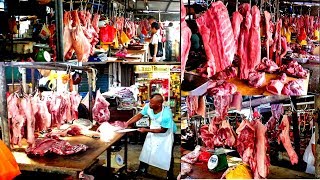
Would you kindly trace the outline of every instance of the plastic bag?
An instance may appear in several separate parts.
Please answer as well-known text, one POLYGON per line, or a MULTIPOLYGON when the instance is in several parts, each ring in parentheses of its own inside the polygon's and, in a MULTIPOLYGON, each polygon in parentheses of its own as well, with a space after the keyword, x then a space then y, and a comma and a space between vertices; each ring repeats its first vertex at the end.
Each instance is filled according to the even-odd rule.
POLYGON ((247 165, 240 163, 242 164, 240 164, 235 167, 229 168, 227 171, 226 175, 226 179, 251 179, 253 178, 251 169, 247 165))
POLYGON ((200 145, 196 146, 194 150, 191 152, 187 154, 182 157, 181 156, 181 160, 188 163, 193 164, 197 161, 200 154, 200 146, 198 146, 200 145))
POLYGON ((124 44, 129 44, 130 42, 130 40, 126 34, 122 31, 120 37, 121 43, 124 44))
POLYGON ((46 39, 51 36, 49 35, 51 34, 49 29, 47 25, 45 24, 43 24, 42 28, 39 35, 41 38, 45 40, 46 39))
POLYGON ((207 163, 209 160, 211 156, 212 155, 208 152, 204 151, 202 152, 201 152, 198 158, 198 161, 207 163))
POLYGON ((13 155, 6 145, 2 142, 4 141, 0 141, 0 174, 1 180, 11 180, 15 178, 17 176, 21 174, 19 167, 13 155))
POLYGON ((100 41, 106 43, 111 43, 113 42, 116 35, 116 30, 113 26, 107 25, 106 27, 102 27, 101 26, 99 35, 100 37, 100 41))

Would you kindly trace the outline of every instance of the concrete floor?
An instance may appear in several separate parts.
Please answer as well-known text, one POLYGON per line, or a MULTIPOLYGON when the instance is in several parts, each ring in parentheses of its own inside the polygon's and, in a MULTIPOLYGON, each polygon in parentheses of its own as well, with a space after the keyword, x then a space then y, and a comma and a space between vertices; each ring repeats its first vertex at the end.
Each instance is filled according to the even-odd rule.
MULTIPOLYGON (((138 145, 128 144, 128 174, 133 171, 137 170, 139 166, 139 158, 141 150, 143 145, 138 145)), ((150 166, 148 169, 148 175, 142 179, 165 179, 166 175, 166 171, 163 170, 155 167, 150 166)), ((174 158, 174 176, 177 177, 180 172, 180 145, 175 145, 173 154, 174 158)), ((99 155, 99 160, 103 162, 106 158, 106 153, 103 153, 100 157, 99 155)), ((119 154, 123 157, 124 152, 124 148, 121 148, 123 149, 117 153, 119 154)), ((138 178, 135 179, 139 179, 139 176, 138 178)))

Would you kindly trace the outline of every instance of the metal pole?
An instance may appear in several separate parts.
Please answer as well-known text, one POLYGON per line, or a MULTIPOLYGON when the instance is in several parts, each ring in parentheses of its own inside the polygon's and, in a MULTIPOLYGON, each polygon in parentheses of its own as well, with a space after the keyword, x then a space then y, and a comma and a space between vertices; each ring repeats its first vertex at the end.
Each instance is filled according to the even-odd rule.
POLYGON ((64 63, 63 51, 64 53, 63 40, 63 4, 62 0, 55 0, 55 12, 56 30, 56 39, 57 37, 56 46, 56 51, 57 61, 63 61, 64 63))
POLYGON ((0 111, 1 123, 1 127, 2 139, 7 146, 9 149, 10 147, 10 139, 8 123, 8 114, 7 105, 6 90, 6 86, 5 69, 5 65, 4 67, 2 63, 0 65, 0 111))
MULTIPOLYGON (((88 78, 88 82, 89 94, 89 120, 92 120, 93 119, 92 114, 92 78, 88 78)), ((92 72, 88 72, 88 74, 91 74, 87 77, 92 77, 92 72)))
POLYGON ((22 77, 22 82, 23 92, 28 93, 27 91, 26 76, 26 68, 21 68, 22 73, 21 71, 22 77))
POLYGON ((32 90, 32 94, 35 90, 35 80, 34 73, 34 69, 31 69, 31 76, 32 90))

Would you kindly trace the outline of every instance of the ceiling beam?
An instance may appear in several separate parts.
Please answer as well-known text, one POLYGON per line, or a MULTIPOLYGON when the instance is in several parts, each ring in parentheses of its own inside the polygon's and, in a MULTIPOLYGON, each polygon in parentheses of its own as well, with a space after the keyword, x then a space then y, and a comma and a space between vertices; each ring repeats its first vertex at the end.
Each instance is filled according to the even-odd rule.
POLYGON ((168 12, 169 7, 170 7, 172 0, 170 0, 170 1, 167 5, 166 10, 165 8, 165 12, 168 12))

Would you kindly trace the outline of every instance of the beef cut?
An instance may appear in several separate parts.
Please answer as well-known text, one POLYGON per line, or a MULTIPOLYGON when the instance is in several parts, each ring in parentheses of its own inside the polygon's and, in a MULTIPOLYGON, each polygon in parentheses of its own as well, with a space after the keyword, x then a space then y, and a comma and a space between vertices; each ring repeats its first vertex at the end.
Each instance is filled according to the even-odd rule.
POLYGON ((89 146, 87 146, 83 144, 72 145, 67 141, 62 140, 56 137, 52 138, 42 138, 36 139, 34 147, 29 146, 26 150, 27 155, 43 156, 48 153, 54 153, 60 155, 70 155, 78 153, 82 151, 86 151, 88 147, 89 146))
POLYGON ((265 58, 264 58, 261 60, 262 62, 256 66, 256 70, 258 71, 262 71, 272 73, 276 72, 279 68, 277 64, 273 61, 269 59, 265 58))
POLYGON ((196 20, 199 31, 202 37, 207 58, 207 63, 208 67, 207 69, 208 73, 208 77, 212 77, 214 75, 218 72, 223 71, 227 67, 231 65, 234 57, 235 49, 235 44, 233 31, 227 9, 223 3, 219 1, 212 3, 210 8, 203 14, 198 18, 196 20))
MULTIPOLYGON (((246 62, 246 69, 240 69, 241 79, 247 79, 249 78, 249 74, 247 73, 254 71, 256 66, 261 63, 261 52, 260 23, 260 12, 258 7, 257 6, 253 6, 251 10, 252 21, 249 34, 249 42, 247 47, 245 48, 248 48, 246 53, 248 53, 247 57, 248 57, 247 61, 246 62), (242 77, 242 72, 241 71, 246 71, 244 77, 242 77)), ((246 61, 241 61, 241 63, 245 62, 246 61)))
POLYGON ((237 90, 237 86, 231 83, 227 82, 223 80, 219 80, 215 81, 209 81, 209 82, 208 86, 207 91, 210 96, 223 96, 230 95, 234 94, 237 90))
POLYGON ((96 94, 95 104, 94 105, 92 109, 93 119, 96 121, 100 124, 109 120, 110 118, 110 112, 108 108, 110 104, 109 103, 101 94, 100 89, 99 89, 96 94))
POLYGON ((184 79, 184 75, 186 64, 188 57, 189 52, 191 45, 191 37, 192 33, 185 20, 185 16, 186 12, 183 2, 181 0, 181 13, 182 11, 181 20, 181 77, 182 81, 184 79))
POLYGON ((243 18, 241 14, 237 11, 235 11, 232 16, 232 27, 234 36, 235 44, 235 52, 237 52, 238 44, 238 39, 240 34, 240 30, 241 24, 243 20, 243 18))
POLYGON ((71 14, 75 23, 75 27, 74 25, 72 32, 71 30, 72 37, 72 41, 73 49, 74 49, 77 56, 78 61, 81 62, 87 62, 90 55, 91 49, 91 45, 89 41, 86 37, 83 31, 77 11, 72 11, 71 14))
POLYGON ((214 77, 213 79, 222 80, 226 80, 231 79, 235 77, 237 77, 237 73, 238 73, 236 68, 232 66, 229 67, 222 71, 217 73, 214 77))
POLYGON ((290 124, 286 115, 284 115, 281 123, 279 127, 279 129, 281 129, 282 130, 279 136, 278 142, 280 145, 280 141, 281 141, 288 154, 290 158, 291 164, 293 165, 298 163, 298 157, 292 146, 289 134, 290 128, 290 124))
POLYGON ((237 142, 236 145, 237 151, 242 159, 243 163, 252 164, 252 163, 254 160, 255 140, 255 129, 250 123, 248 120, 244 119, 236 130, 237 135, 238 134, 237 138, 237 142))
POLYGON ((269 173, 270 159, 270 158, 268 154, 269 150, 269 145, 266 134, 267 128, 262 124, 260 120, 255 120, 254 123, 255 130, 256 134, 255 145, 255 158, 257 162, 256 165, 256 169, 253 168, 254 176, 255 179, 266 178, 269 173))
POLYGON ((239 7, 239 11, 242 15, 244 19, 241 25, 240 35, 238 45, 238 54, 240 59, 240 63, 239 70, 240 70, 239 77, 241 79, 248 79, 248 73, 250 72, 249 67, 249 63, 250 63, 249 59, 248 48, 250 43, 249 38, 250 40, 250 32, 252 21, 251 9, 250 4, 246 3, 244 3, 239 7))
POLYGON ((280 70, 290 76, 296 77, 299 78, 306 78, 308 74, 308 71, 303 68, 297 61, 291 61, 290 63, 286 65, 282 65, 280 68, 280 70))
POLYGON ((260 72, 252 71, 254 72, 250 72, 248 77, 249 79, 248 78, 248 83, 249 85, 254 87, 256 88, 260 87, 266 82, 265 73, 266 72, 260 72))
POLYGON ((303 87, 303 80, 301 79, 296 79, 298 80, 294 80, 290 81, 284 85, 283 90, 282 88, 282 93, 283 95, 298 96, 306 94, 306 92, 304 92, 303 87))
POLYGON ((234 146, 236 142, 236 138, 235 136, 232 128, 227 120, 223 120, 221 126, 217 132, 217 137, 215 138, 219 138, 219 141, 223 144, 227 146, 232 147, 234 146))
POLYGON ((70 49, 71 49, 72 45, 72 41, 71 30, 72 26, 71 25, 72 23, 70 15, 70 12, 66 11, 64 13, 64 29, 63 34, 64 32, 63 36, 64 46, 64 58, 70 49))

